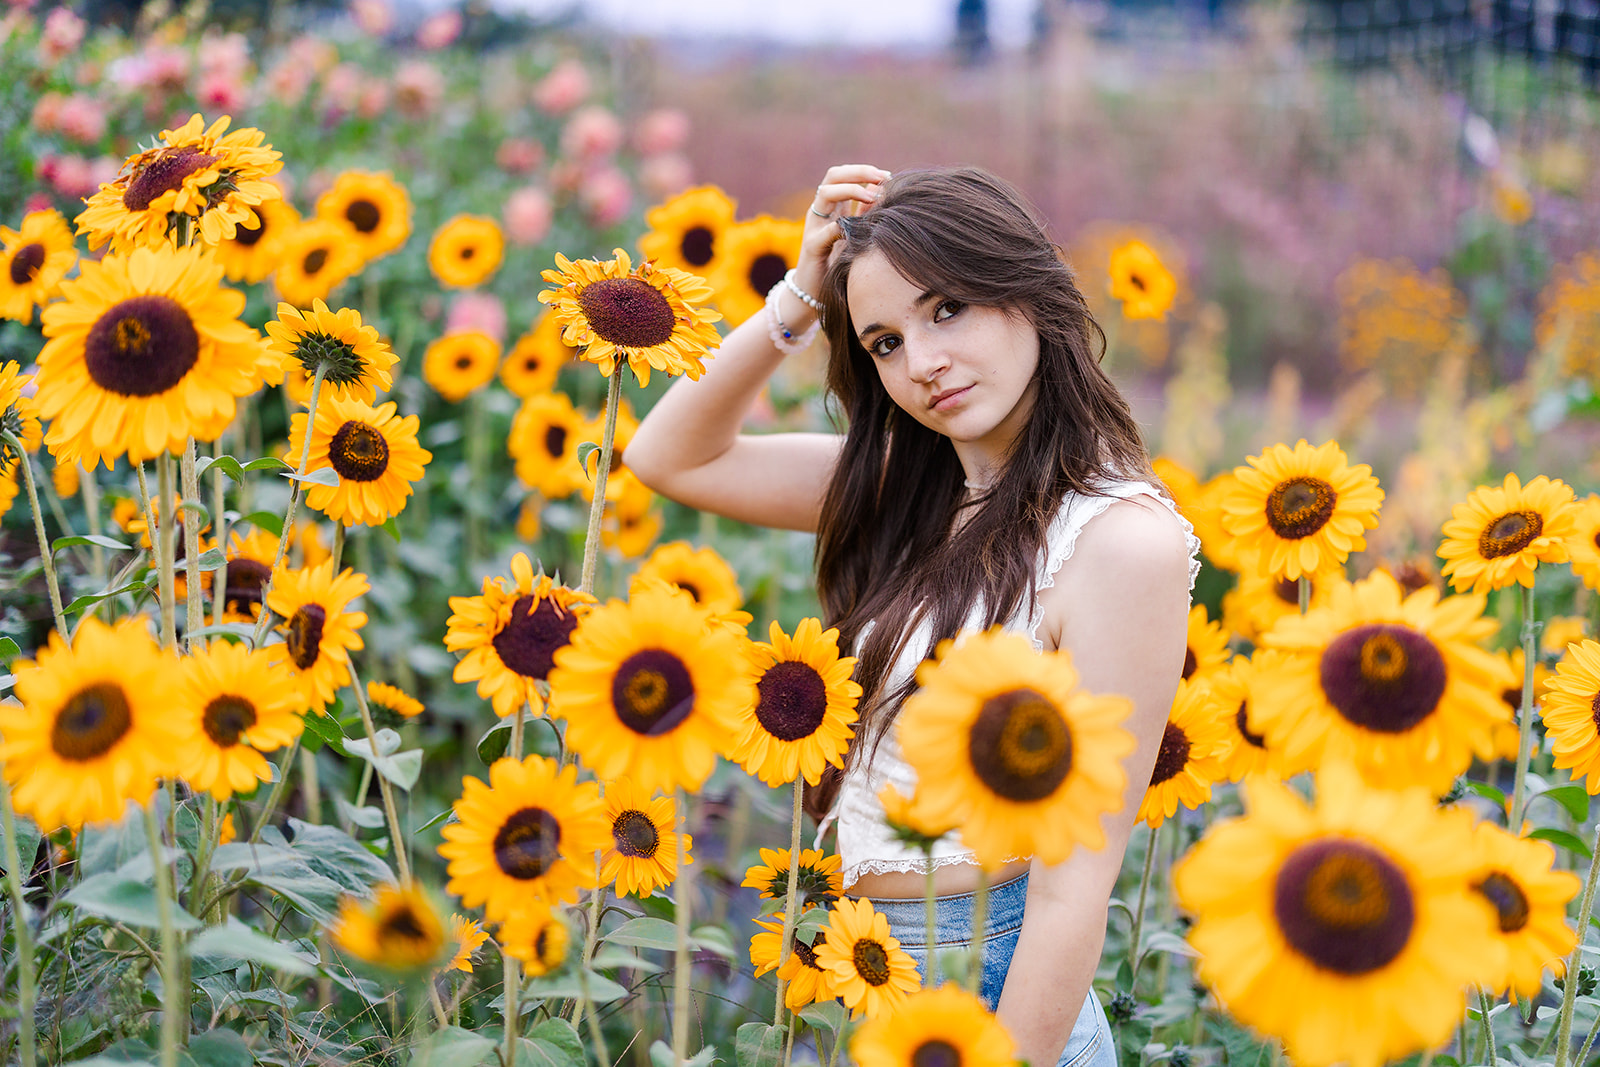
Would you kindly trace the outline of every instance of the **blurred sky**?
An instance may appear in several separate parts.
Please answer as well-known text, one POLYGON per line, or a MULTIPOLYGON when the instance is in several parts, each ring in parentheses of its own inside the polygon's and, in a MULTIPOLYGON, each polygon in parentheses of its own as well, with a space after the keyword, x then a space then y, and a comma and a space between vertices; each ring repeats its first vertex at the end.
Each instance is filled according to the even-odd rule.
MULTIPOLYGON (((949 43, 954 23, 955 0, 495 0, 496 6, 543 15, 577 11, 589 21, 621 32, 671 38, 760 40, 822 46, 834 41, 845 47, 882 47, 939 48, 949 43)), ((1001 47, 1013 47, 1026 41, 1034 0, 988 0, 991 38, 1001 47)))

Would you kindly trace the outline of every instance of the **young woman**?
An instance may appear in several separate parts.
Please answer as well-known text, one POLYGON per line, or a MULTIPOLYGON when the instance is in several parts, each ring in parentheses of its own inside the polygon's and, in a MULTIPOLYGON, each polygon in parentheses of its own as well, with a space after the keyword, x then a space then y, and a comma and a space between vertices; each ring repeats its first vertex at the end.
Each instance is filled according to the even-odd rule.
MULTIPOLYGON (((1117 1058, 1105 1016, 1090 987, 1103 944, 1108 903, 1141 798, 1149 780, 1184 660, 1185 622, 1198 542, 1157 485, 1128 406, 1098 365, 1104 339, 1037 215, 1010 185, 974 167, 890 174, 870 165, 831 167, 809 209, 798 266, 769 296, 766 310, 731 332, 699 382, 680 379, 648 414, 629 446, 627 463, 646 484, 681 503, 750 523, 816 532, 819 595, 826 617, 857 657, 863 716, 841 780, 814 807, 836 820, 847 892, 872 899, 906 949, 924 965, 925 860, 889 837, 875 794, 888 781, 909 796, 916 777, 900 756, 891 727, 917 666, 944 637, 997 624, 1028 635, 1042 650, 1069 649, 1084 688, 1130 697, 1137 750, 1126 760, 1127 790, 1121 811, 1105 819, 1109 843, 1099 852, 1080 848, 1055 867, 1022 858, 991 874, 982 992, 1031 1064, 1114 1067, 1117 1058), (829 392, 848 418, 848 433, 742 435, 740 424, 784 355, 814 337, 819 315, 830 346, 829 392)), ((933 853, 939 943, 969 941, 977 868, 955 834, 933 853)))

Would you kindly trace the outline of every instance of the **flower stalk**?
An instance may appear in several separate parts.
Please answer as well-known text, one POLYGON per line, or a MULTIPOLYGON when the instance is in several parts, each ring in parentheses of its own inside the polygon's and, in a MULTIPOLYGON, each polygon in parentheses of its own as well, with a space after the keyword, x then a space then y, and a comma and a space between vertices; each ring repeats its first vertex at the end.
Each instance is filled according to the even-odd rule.
POLYGON ((1300 615, 1305 615, 1309 610, 1312 588, 1310 577, 1302 572, 1297 582, 1298 608, 1300 615))
POLYGON ((1148 891, 1154 864, 1160 830, 1158 826, 1151 829, 1147 842, 1147 849, 1142 871, 1138 898, 1130 935, 1129 964, 1135 983, 1137 982, 1142 936, 1142 930, 1146 907, 1148 891))
MULTIPOLYGON (((213 489, 212 518, 217 544, 221 551, 222 559, 214 573, 213 584, 213 625, 221 626, 224 620, 227 597, 227 583, 228 563, 226 553, 228 532, 225 505, 225 474, 220 468, 213 471, 213 489)), ((220 458, 223 453, 221 437, 213 445, 213 459, 220 458)))
MULTIPOLYGON (((195 631, 201 629, 205 623, 201 597, 201 572, 198 564, 200 553, 199 522, 192 513, 183 523, 186 576, 186 606, 185 625, 187 650, 192 654, 206 643, 204 638, 195 636, 195 631)), ((200 491, 196 459, 196 443, 192 436, 188 438, 181 462, 182 498, 199 507, 200 491)))
POLYGON ((155 507, 161 521, 158 537, 151 541, 156 547, 158 567, 158 595, 160 603, 160 624, 161 644, 164 649, 176 649, 175 582, 176 510, 174 506, 174 488, 171 454, 163 452, 157 459, 158 500, 155 507))
POLYGON ((1555 1067, 1568 1067, 1572 1018, 1579 984, 1580 966, 1595 895, 1597 877, 1600 873, 1600 830, 1598 830, 1592 852, 1591 864, 1585 885, 1576 922, 1578 939, 1566 964, 1563 993, 1557 1029, 1557 1047, 1555 1051, 1555 1067))
POLYGON ((521 974, 519 961, 508 953, 502 944, 503 976, 504 989, 503 993, 504 1037, 503 1062, 507 1065, 514 1065, 516 1061, 517 1038, 520 1019, 520 1006, 519 1001, 521 974))
POLYGON ((609 379, 606 403, 606 419, 594 484, 594 492, 586 535, 583 565, 579 592, 589 593, 593 591, 600 541, 600 533, 605 504, 606 485, 612 460, 622 378, 627 363, 623 360, 618 360, 609 379))
MULTIPOLYGON (((690 970, 689 931, 691 915, 692 878, 685 853, 685 837, 687 829, 687 795, 680 786, 676 791, 676 847, 677 875, 675 885, 675 923, 676 939, 674 969, 673 1060, 680 1067, 687 1062, 687 1050, 690 1002, 690 970)), ((603 503, 603 495, 597 488, 596 500, 603 503)), ((602 468, 604 471, 606 457, 602 456, 602 468)))
POLYGON ((936 988, 939 962, 936 951, 937 909, 935 891, 935 869, 932 858, 932 844, 928 843, 923 849, 926 866, 924 902, 925 906, 925 938, 926 952, 923 987, 927 989, 936 988))
MULTIPOLYGON (((402 885, 411 885, 412 873, 393 793, 393 785, 384 774, 376 775, 388 825, 397 867, 402 885)), ((360 679, 353 663, 350 667, 351 687, 369 746, 373 754, 377 754, 376 731, 360 679)))
POLYGON ((20 855, 17 847, 16 820, 9 783, 0 775, 0 810, 5 838, 6 882, 10 893, 18 969, 18 1029, 20 1044, 20 1056, 23 1067, 35 1067, 37 1060, 36 1054, 35 1015, 36 992, 34 966, 34 946, 24 898, 20 855))
POLYGON ((1491 1065, 1497 1064, 1497 1056, 1493 1028, 1493 1021, 1490 1015, 1490 1011, 1493 1006, 1493 1001, 1486 990, 1480 987, 1478 991, 1479 1006, 1482 1037, 1482 1047, 1479 1051, 1487 1057, 1482 1062, 1491 1065))
POLYGON ((6 446, 16 457, 16 461, 21 467, 33 517, 36 536, 46 577, 47 587, 57 631, 66 639, 68 632, 66 626, 58 579, 40 507, 37 489, 29 455, 23 448, 20 439, 8 432, 0 434, 6 446))
MULTIPOLYGON (((100 497, 97 479, 94 471, 85 469, 79 464, 80 486, 89 533, 96 538, 104 533, 100 512, 100 497)), ((106 588, 109 575, 108 564, 105 547, 93 543, 90 547, 91 561, 91 574, 98 588, 106 588)))
POLYGON ((987 917, 988 887, 987 869, 980 864, 977 868, 978 880, 974 896, 973 913, 973 929, 970 959, 968 965, 967 985, 971 993, 976 996, 981 995, 983 960, 984 935, 987 917))
POLYGON ((261 609, 252 638, 252 648, 261 648, 272 614, 266 604, 272 588, 273 578, 286 553, 303 488, 303 479, 307 471, 317 407, 327 370, 326 363, 319 363, 312 380, 307 415, 307 427, 284 521, 273 563, 261 591, 261 609))
POLYGON ((782 1025, 785 1008, 785 991, 786 983, 780 973, 791 952, 798 907, 798 876, 801 854, 801 834, 803 815, 803 776, 797 776, 792 784, 793 799, 791 831, 790 857, 784 919, 778 957, 774 1026, 782 1025))
POLYGON ((187 1006, 186 985, 182 973, 181 947, 178 942, 173 913, 173 889, 162 842, 162 837, 151 802, 141 806, 153 868, 161 938, 162 1020, 160 1036, 160 1067, 178 1067, 178 1047, 186 1027, 187 1006))
POLYGON ((1526 805, 1525 790, 1526 778, 1532 754, 1534 669, 1537 662, 1537 646, 1539 626, 1535 616, 1534 588, 1530 586, 1521 588, 1521 641, 1524 657, 1524 673, 1519 712, 1519 745, 1509 817, 1509 830, 1518 835, 1526 805))

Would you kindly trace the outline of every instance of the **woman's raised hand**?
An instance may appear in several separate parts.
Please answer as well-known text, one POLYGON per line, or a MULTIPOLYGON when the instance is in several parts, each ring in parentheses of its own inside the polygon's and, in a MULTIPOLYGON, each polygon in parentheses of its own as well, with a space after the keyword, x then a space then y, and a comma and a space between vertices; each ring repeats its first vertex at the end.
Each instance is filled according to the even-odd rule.
POLYGON ((881 183, 890 177, 890 172, 870 164, 835 165, 827 171, 805 216, 803 241, 795 272, 795 283, 808 293, 818 292, 833 248, 841 235, 838 220, 843 215, 857 213, 877 200, 881 183), (859 203, 863 208, 852 208, 859 203))

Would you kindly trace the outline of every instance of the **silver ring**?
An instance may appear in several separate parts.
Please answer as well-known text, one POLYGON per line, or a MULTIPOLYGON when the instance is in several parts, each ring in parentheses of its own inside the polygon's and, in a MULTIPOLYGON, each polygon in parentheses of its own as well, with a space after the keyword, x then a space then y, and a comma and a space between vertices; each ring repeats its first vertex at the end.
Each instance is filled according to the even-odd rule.
POLYGON ((833 216, 833 212, 824 213, 817 211, 814 207, 810 208, 810 213, 826 219, 831 219, 833 216))

